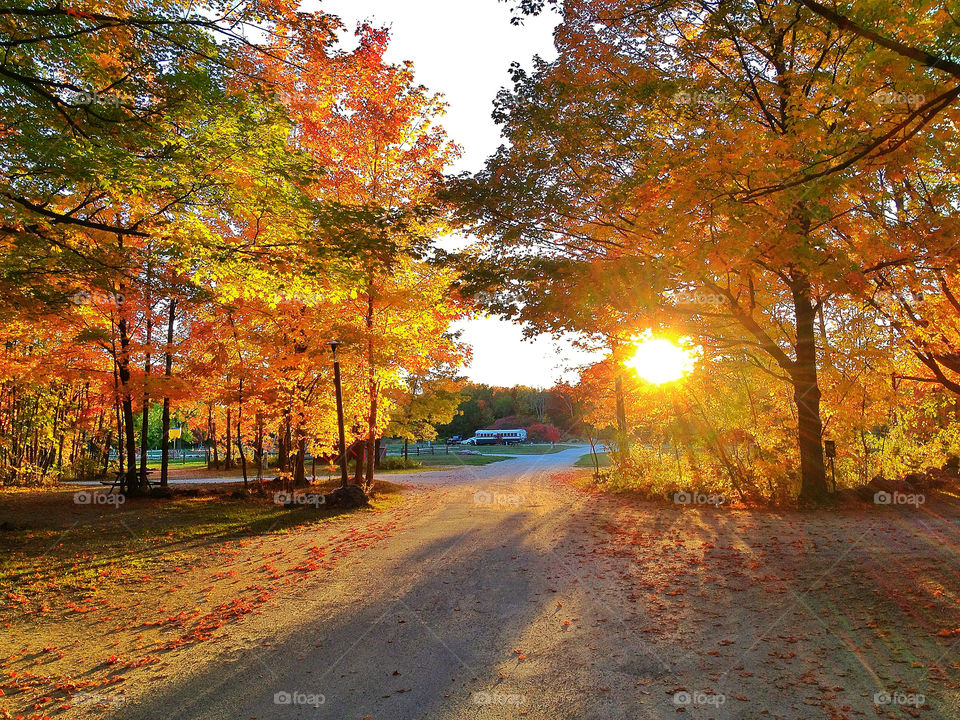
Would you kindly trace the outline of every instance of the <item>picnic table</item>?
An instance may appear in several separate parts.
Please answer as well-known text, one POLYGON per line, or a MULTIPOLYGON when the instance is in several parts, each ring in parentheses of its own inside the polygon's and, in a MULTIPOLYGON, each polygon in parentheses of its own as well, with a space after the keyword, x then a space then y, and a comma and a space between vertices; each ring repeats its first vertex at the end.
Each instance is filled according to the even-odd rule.
MULTIPOLYGON (((111 482, 107 480, 102 480, 101 483, 105 485, 110 483, 110 487, 106 494, 112 493, 121 483, 127 473, 126 471, 114 471, 115 479, 111 482)), ((148 488, 153 488, 153 485, 150 480, 150 475, 155 471, 152 469, 147 469, 146 471, 140 470, 137 474, 144 474, 148 488)))

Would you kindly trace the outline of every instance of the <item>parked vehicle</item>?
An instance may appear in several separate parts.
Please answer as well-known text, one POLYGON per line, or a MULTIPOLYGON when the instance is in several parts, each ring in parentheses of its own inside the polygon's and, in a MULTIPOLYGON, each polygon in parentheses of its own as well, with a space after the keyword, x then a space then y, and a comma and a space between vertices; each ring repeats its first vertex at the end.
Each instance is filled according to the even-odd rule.
POLYGON ((500 430, 478 430, 473 437, 463 441, 460 443, 467 445, 497 445, 502 444, 509 445, 521 443, 527 441, 527 433, 525 429, 502 429, 500 430))

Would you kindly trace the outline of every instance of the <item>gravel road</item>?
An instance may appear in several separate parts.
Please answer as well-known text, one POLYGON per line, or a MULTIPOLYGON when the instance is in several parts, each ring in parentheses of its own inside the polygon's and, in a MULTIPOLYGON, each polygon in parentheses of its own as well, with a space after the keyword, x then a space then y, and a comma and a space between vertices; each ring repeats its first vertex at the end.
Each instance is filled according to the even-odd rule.
POLYGON ((228 641, 198 649, 161 681, 139 689, 119 716, 126 720, 169 718, 219 720, 315 718, 389 720, 488 718, 584 719, 693 718, 843 718, 909 711, 913 717, 956 717, 957 656, 916 621, 912 628, 901 604, 873 588, 884 568, 905 552, 929 560, 928 575, 941 568, 939 582, 951 582, 948 567, 957 535, 957 516, 921 519, 950 541, 938 545, 907 531, 902 516, 812 518, 807 528, 803 517, 649 505, 635 512, 623 503, 583 492, 555 478, 585 451, 576 447, 552 455, 524 456, 484 466, 410 475, 412 512, 395 532, 246 619, 228 641), (878 705, 877 692, 904 699, 926 690, 923 706, 878 705), (878 639, 877 625, 898 628, 896 642, 878 639))

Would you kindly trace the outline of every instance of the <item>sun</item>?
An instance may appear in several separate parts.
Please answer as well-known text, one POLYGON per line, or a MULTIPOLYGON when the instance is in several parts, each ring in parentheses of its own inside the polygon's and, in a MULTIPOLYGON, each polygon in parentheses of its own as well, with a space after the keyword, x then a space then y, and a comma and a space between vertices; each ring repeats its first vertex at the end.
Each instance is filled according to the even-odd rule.
POLYGON ((649 332, 637 342, 635 353, 625 364, 633 369, 641 378, 650 383, 658 385, 679 380, 691 372, 697 357, 696 349, 688 349, 664 338, 655 338, 649 332))

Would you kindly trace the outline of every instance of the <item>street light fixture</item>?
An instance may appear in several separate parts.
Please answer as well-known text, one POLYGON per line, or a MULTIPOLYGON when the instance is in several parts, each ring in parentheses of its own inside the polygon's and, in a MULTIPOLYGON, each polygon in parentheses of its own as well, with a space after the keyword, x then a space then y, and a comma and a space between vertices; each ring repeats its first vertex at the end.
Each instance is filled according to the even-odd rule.
POLYGON ((341 488, 347 488, 349 479, 348 477, 346 451, 341 379, 339 364, 337 357, 337 350, 341 343, 335 339, 327 343, 331 348, 333 356, 334 380, 338 420, 339 438, 339 461, 341 472, 341 488))

